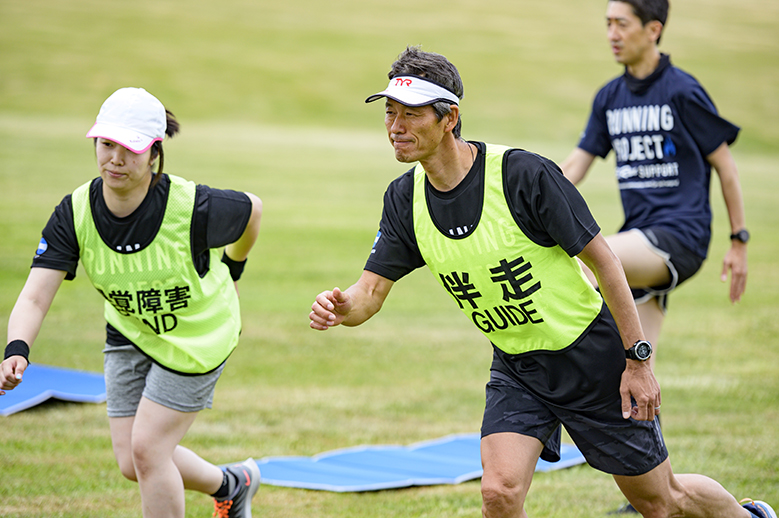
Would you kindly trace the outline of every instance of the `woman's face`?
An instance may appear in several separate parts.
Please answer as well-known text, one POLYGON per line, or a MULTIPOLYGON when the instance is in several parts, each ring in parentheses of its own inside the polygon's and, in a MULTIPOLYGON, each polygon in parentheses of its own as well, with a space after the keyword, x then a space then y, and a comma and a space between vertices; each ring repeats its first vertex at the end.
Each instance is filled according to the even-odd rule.
POLYGON ((137 189, 147 190, 151 179, 151 167, 153 161, 151 157, 151 148, 140 154, 134 153, 120 144, 104 138, 96 138, 96 152, 98 168, 103 181, 107 187, 118 193, 128 194, 137 189))

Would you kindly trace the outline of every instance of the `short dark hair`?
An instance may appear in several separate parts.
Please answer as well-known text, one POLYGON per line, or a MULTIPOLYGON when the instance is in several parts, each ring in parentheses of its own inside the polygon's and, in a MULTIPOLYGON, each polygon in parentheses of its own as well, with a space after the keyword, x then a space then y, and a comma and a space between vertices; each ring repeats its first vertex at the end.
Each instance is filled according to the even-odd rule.
MULTIPOLYGON (((422 51, 418 46, 408 46, 398 57, 392 65, 388 75, 389 79, 403 75, 412 75, 426 78, 440 85, 453 93, 461 100, 465 94, 461 78, 457 69, 444 55, 422 51)), ((442 101, 431 104, 439 120, 451 112, 450 103, 442 101)), ((452 134, 459 139, 461 133, 462 121, 460 116, 452 134)))
MULTIPOLYGON (((634 14, 640 19, 643 26, 652 21, 659 21, 665 27, 667 20, 670 7, 668 0, 608 0, 611 1, 617 1, 625 3, 631 6, 634 14)), ((659 45, 662 34, 662 29, 657 42, 659 45)))

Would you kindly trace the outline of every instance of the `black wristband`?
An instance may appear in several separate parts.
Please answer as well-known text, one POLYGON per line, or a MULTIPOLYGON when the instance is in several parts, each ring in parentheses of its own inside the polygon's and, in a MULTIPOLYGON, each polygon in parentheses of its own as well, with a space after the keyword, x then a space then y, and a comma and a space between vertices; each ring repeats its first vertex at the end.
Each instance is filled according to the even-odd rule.
POLYGON ((236 261, 227 256, 226 252, 223 252, 221 260, 224 263, 229 267, 230 275, 233 281, 238 281, 242 274, 247 260, 240 261, 236 261))
POLYGON ((7 359, 12 356, 18 355, 23 357, 29 363, 29 346, 25 341, 21 340, 13 340, 6 346, 5 351, 4 359, 7 359))

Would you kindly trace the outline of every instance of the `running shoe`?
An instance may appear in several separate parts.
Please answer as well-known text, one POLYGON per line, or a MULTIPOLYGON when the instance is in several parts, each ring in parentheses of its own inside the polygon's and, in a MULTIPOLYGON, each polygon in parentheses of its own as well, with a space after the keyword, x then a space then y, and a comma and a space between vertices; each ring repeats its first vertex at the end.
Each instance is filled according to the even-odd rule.
POLYGON ((260 471, 256 462, 251 457, 245 461, 241 463, 228 466, 224 469, 236 476, 237 480, 236 486, 232 493, 226 497, 221 499, 214 498, 215 511, 212 516, 218 518, 252 518, 251 505, 251 500, 258 490, 260 482, 260 471))
POLYGON ((772 507, 763 501, 748 499, 742 499, 740 504, 758 518, 778 518, 772 507))

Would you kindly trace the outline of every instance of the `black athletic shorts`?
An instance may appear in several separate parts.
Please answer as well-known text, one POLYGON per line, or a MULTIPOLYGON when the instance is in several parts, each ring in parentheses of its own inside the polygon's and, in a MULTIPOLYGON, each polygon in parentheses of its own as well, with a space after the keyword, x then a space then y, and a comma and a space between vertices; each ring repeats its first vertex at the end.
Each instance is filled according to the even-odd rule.
POLYGON ((704 259, 685 247, 679 239, 665 229, 657 227, 634 229, 643 235, 651 249, 664 260, 671 275, 671 281, 666 285, 640 289, 632 289, 633 297, 637 305, 657 297, 659 306, 665 313, 668 303, 668 296, 673 290, 695 274, 701 267, 704 259))
POLYGON ((624 348, 614 320, 604 303, 599 316, 574 345, 560 351, 549 351, 511 355, 494 346, 490 380, 486 387, 486 401, 481 437, 496 433, 511 432, 537 438, 545 445, 541 458, 551 463, 560 460, 560 428, 562 424, 590 465, 609 474, 631 476, 644 474, 663 462, 668 456, 658 421, 642 421, 623 419, 619 389, 626 362, 624 348))
POLYGON ((518 383, 503 373, 493 370, 486 391, 486 404, 481 434, 482 438, 493 433, 512 432, 537 438, 545 445, 541 458, 549 462, 560 461, 561 423, 591 467, 613 475, 635 476, 645 474, 663 462, 668 455, 657 418, 653 421, 640 421, 622 418, 620 401, 599 411, 577 412, 543 403, 518 383))

